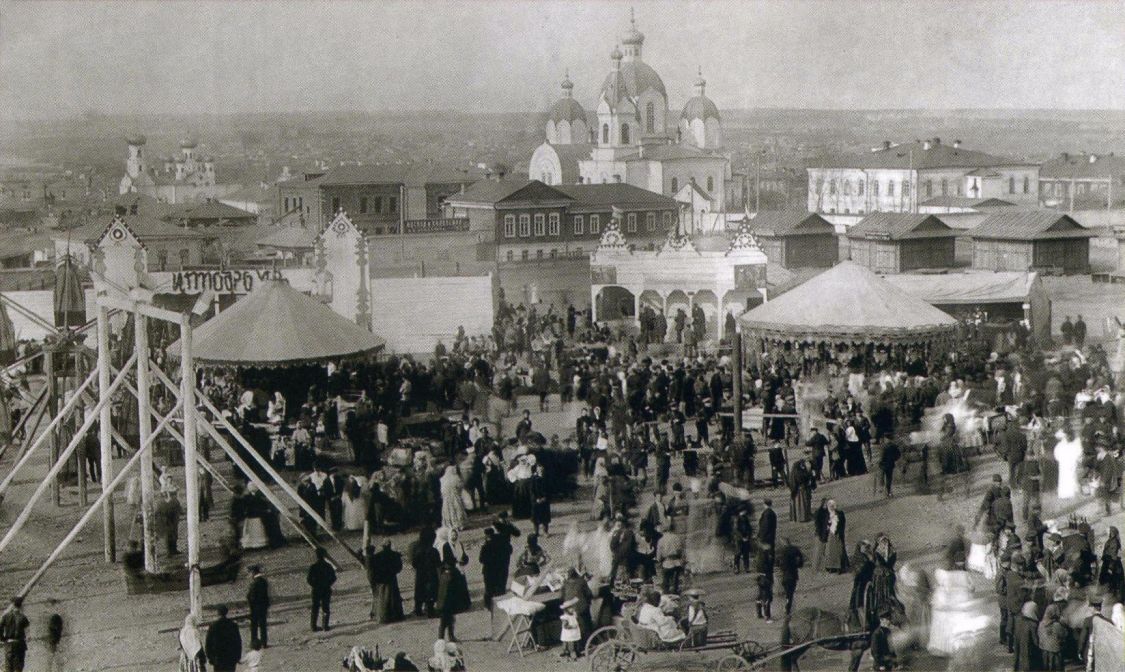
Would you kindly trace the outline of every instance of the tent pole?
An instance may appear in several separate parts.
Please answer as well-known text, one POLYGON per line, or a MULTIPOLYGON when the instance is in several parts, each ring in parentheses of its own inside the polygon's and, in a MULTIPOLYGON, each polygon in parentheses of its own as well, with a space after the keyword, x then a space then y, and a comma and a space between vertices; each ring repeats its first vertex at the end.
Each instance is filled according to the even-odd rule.
MULTIPOLYGON (((111 377, 110 366, 109 332, 110 330, 108 309, 98 305, 97 312, 97 369, 99 389, 99 401, 105 399, 111 377)), ((103 496, 108 489, 106 485, 113 474, 112 451, 112 412, 111 405, 107 403, 102 408, 99 419, 99 436, 101 475, 103 496)), ((112 497, 105 499, 103 510, 103 540, 105 561, 111 563, 116 561, 116 537, 114 503, 112 497)))
MULTIPOLYGON (((92 411, 90 416, 80 426, 66 448, 55 462, 30 498, 26 505, 0 542, 0 554, 7 547, 26 523, 31 514, 35 504, 52 482, 56 483, 57 476, 75 450, 79 442, 84 440, 86 433, 92 425, 98 412, 106 402, 102 401, 92 411)), ((123 371, 112 383, 107 396, 111 396, 126 379, 123 371)), ((75 400, 80 397, 75 395, 75 400)))
MULTIPOLYGON (((88 482, 86 470, 87 447, 87 443, 84 439, 78 445, 76 461, 79 503, 80 507, 86 507, 89 503, 88 482)), ((69 347, 66 352, 68 360, 73 362, 74 370, 76 374, 80 371, 79 365, 80 359, 78 351, 69 347)), ((108 404, 104 404, 103 409, 108 408, 108 404)), ((66 380, 64 380, 64 387, 66 384, 66 380)))
MULTIPOLYGON (((71 413, 81 399, 81 394, 94 382, 95 376, 92 372, 69 401, 64 405, 61 411, 53 414, 51 421, 45 429, 32 443, 12 468, 11 472, 0 483, 0 495, 4 495, 18 471, 24 466, 38 447, 48 440, 63 418, 71 413)), ((53 400, 48 392, 47 397, 47 406, 52 406, 52 401, 57 405, 57 398, 53 400)))
POLYGON ((184 474, 185 478, 187 518, 189 587, 190 612, 198 619, 202 617, 201 577, 199 563, 200 538, 199 525, 199 494, 197 456, 197 428, 194 397, 195 373, 192 344, 193 333, 189 314, 182 314, 180 321, 181 368, 181 387, 180 402, 183 420, 184 474))
MULTIPOLYGON (((147 317, 138 311, 134 313, 135 335, 135 354, 137 358, 136 384, 137 388, 139 440, 143 446, 152 434, 150 407, 151 400, 149 347, 147 327, 148 323, 147 317)), ((158 572, 158 563, 156 551, 154 504, 154 466, 152 452, 147 452, 140 463, 141 498, 143 545, 145 569, 150 572, 158 572)))
MULTIPOLYGON (((55 369, 56 362, 54 346, 45 347, 44 356, 44 371, 46 375, 46 383, 48 412, 54 417, 58 417, 58 398, 57 381, 55 369)), ((48 438, 49 458, 49 464, 54 464, 58 458, 58 445, 59 439, 58 422, 53 429, 50 425, 45 432, 48 438)), ((52 479, 50 486, 51 500, 57 508, 61 503, 60 489, 57 480, 52 479)), ((4 487, 0 485, 0 491, 4 487)))

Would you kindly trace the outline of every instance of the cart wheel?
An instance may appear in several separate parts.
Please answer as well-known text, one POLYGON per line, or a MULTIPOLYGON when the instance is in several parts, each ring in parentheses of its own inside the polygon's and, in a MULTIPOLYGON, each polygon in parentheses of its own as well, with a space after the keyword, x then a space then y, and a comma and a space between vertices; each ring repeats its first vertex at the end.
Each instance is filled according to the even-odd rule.
POLYGON ((750 669, 746 660, 737 654, 728 654, 719 660, 715 668, 716 672, 732 672, 736 670, 746 670, 750 669))
POLYGON ((608 641, 622 639, 621 630, 618 626, 611 625, 600 628, 594 631, 587 639, 583 650, 584 654, 588 656, 593 652, 602 644, 608 641))
POLYGON ((766 657, 769 653, 765 646, 753 640, 746 640, 735 645, 733 649, 735 655, 746 661, 754 661, 766 657))
POLYGON ((638 649, 633 643, 616 640, 610 640, 597 647, 591 656, 589 664, 591 672, 627 672, 636 662, 638 655, 638 649))

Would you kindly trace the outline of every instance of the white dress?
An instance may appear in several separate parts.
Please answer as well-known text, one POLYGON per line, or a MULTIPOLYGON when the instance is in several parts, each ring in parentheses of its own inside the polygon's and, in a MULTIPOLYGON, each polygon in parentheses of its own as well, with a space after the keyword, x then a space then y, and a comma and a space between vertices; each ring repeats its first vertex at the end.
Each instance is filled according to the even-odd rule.
POLYGON ((365 513, 364 500, 362 494, 353 499, 349 491, 345 491, 342 496, 344 519, 344 528, 349 531, 357 531, 363 529, 366 516, 365 513))
POLYGON ((992 621, 986 599, 974 597, 970 575, 965 571, 936 569, 934 574, 935 584, 931 602, 932 610, 928 647, 929 652, 938 656, 951 656, 972 645, 981 634, 987 632, 992 621))
POLYGON ((1060 500, 1074 498, 1079 492, 1078 468, 1082 455, 1081 443, 1077 440, 1068 441, 1064 437, 1056 445, 1054 449, 1054 457, 1058 465, 1058 475, 1057 496, 1060 500))

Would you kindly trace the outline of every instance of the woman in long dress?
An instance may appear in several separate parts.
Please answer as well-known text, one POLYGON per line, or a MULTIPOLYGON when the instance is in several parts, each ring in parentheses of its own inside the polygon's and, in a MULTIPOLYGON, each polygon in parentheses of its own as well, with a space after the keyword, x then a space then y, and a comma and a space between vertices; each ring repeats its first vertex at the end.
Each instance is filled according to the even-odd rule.
POLYGON ((178 640, 180 649, 179 664, 179 672, 205 672, 206 666, 206 658, 197 622, 194 616, 190 613, 185 616, 184 624, 179 633, 178 640))
POLYGON ((445 471, 440 480, 442 527, 453 530, 459 530, 463 528, 466 517, 466 513, 461 494, 463 489, 463 483, 455 466, 451 465, 446 467, 445 471))
POLYGON ((355 477, 349 477, 342 497, 344 514, 344 529, 350 531, 358 531, 363 529, 366 513, 366 508, 361 485, 355 477))
POLYGON ((889 538, 881 533, 877 539, 874 550, 874 568, 865 603, 868 629, 872 630, 877 627, 882 613, 891 612, 893 622, 900 623, 904 613, 904 609, 896 594, 896 576, 895 567, 897 560, 897 553, 889 538))
POLYGON ((1054 457, 1058 465, 1057 497, 1061 500, 1073 498, 1079 493, 1079 480, 1078 471, 1079 463, 1082 457, 1082 449, 1080 441, 1071 437, 1069 432, 1065 430, 1060 430, 1055 434, 1058 441, 1054 449, 1054 457))
POLYGON ((270 545, 264 519, 269 506, 268 501, 263 505, 264 496, 260 494, 255 484, 250 482, 245 500, 246 506, 246 517, 243 523, 241 539, 241 547, 248 550, 265 548, 270 545))
POLYGON ((848 557, 846 551, 846 519, 843 511, 838 511, 835 499, 829 499, 826 504, 827 518, 827 541, 825 546, 824 567, 829 572, 838 573, 847 571, 849 567, 848 557))

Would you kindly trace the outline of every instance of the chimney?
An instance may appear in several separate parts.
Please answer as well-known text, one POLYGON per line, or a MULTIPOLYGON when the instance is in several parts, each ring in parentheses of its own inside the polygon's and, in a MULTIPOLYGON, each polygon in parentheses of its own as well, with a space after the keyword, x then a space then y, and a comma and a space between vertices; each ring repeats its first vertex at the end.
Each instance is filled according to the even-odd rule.
POLYGON ((888 151, 891 147, 891 143, 892 144, 890 140, 884 140, 883 143, 883 149, 888 151))
POLYGON ((1064 152, 1061 154, 1061 158, 1062 158, 1064 162, 1068 162, 1070 158, 1070 156, 1068 152, 1064 152))
POLYGON ((961 146, 962 142, 960 139, 955 139, 953 145, 954 149, 962 147, 961 146))
POLYGON ((941 138, 939 137, 934 137, 932 143, 935 147, 941 144, 941 138))
POLYGON ((922 148, 924 150, 928 150, 931 148, 931 144, 930 140, 926 139, 928 140, 923 141, 922 148))

